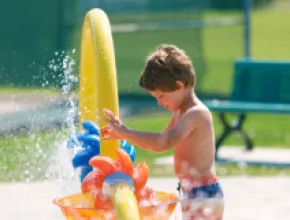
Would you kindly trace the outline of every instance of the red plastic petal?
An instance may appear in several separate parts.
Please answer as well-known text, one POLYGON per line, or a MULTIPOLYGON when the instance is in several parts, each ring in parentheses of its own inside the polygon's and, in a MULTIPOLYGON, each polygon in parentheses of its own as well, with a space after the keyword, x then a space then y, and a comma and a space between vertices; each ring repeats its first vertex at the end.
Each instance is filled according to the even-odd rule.
POLYGON ((119 149, 118 148, 117 153, 119 160, 119 162, 121 166, 120 171, 123 172, 131 177, 132 177, 132 176, 134 172, 134 166, 128 154, 125 150, 121 149, 119 149))

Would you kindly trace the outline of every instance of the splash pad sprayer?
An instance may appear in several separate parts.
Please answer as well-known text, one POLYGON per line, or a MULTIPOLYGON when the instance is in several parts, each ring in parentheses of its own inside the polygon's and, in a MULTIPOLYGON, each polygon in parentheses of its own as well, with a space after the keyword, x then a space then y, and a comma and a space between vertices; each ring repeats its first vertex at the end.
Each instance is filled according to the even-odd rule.
POLYGON ((74 168, 80 168, 81 193, 66 196, 62 198, 55 199, 53 203, 60 207, 63 214, 67 220, 94 220, 99 219, 134 220, 165 220, 169 219, 176 206, 177 200, 177 195, 156 191, 146 186, 149 174, 149 170, 147 164, 142 162, 135 168, 133 163, 135 159, 135 151, 134 146, 128 144, 125 140, 117 141, 103 141, 99 131, 99 126, 104 126, 105 122, 99 119, 104 117, 103 112, 104 108, 110 109, 115 115, 119 116, 119 106, 114 49, 110 23, 105 12, 99 9, 92 9, 86 15, 83 26, 82 33, 80 79, 79 104, 79 112, 80 132, 71 137, 68 142, 68 147, 74 148, 75 152, 72 162, 74 168))

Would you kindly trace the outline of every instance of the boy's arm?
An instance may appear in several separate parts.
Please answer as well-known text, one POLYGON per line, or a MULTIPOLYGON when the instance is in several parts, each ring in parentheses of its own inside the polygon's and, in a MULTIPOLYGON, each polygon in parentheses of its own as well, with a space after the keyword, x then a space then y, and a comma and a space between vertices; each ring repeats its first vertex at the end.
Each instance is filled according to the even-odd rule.
MULTIPOLYGON (((138 142, 138 140, 135 140, 133 144, 134 144, 144 149, 153 151, 158 152, 162 152, 166 151, 164 149, 160 149, 160 148, 148 145, 146 145, 146 144, 142 142, 138 142)), ((174 125, 174 113, 173 113, 169 122, 165 128, 164 128, 163 132, 165 132, 172 128, 174 125)), ((127 140, 131 142, 128 138, 127 140)))
POLYGON ((175 114, 173 113, 169 122, 165 128, 164 127, 163 132, 166 132, 174 126, 175 120, 175 114))
POLYGON ((150 146, 154 146, 154 150, 159 151, 164 151, 170 148, 175 145, 189 135, 192 130, 200 123, 201 119, 207 112, 201 109, 191 109, 185 113, 181 120, 174 126, 166 131, 160 133, 152 132, 148 132, 138 131, 127 128, 121 129, 117 132, 130 142, 141 147, 146 149, 153 150, 150 146), (142 146, 139 144, 142 143, 142 146))

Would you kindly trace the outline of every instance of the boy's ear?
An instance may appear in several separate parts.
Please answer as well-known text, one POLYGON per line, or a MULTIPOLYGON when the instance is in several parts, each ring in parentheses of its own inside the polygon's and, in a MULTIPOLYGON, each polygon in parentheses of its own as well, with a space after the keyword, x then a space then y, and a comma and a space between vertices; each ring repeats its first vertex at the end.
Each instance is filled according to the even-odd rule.
POLYGON ((184 87, 184 83, 180 81, 176 81, 177 89, 180 90, 178 89, 183 89, 184 87))

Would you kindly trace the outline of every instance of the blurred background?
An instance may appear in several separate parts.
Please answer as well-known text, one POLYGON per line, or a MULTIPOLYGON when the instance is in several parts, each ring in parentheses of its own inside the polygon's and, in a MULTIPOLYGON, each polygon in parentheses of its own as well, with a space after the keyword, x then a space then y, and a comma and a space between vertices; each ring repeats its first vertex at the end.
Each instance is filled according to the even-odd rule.
MULTIPOLYGON (((0 171, 7 176, 0 175, 0 181, 46 178, 48 173, 39 168, 38 174, 30 167, 47 167, 50 159, 47 155, 54 155, 59 149, 54 145, 59 145, 59 139, 63 140, 76 130, 74 126, 77 115, 78 80, 82 26, 85 14, 92 8, 101 8, 108 14, 112 28, 117 68, 117 74, 121 108, 130 110, 124 112, 125 122, 136 129, 159 130, 165 126, 169 117, 168 113, 160 110, 153 99, 138 87, 138 78, 147 56, 161 43, 174 44, 186 51, 191 58, 196 69, 197 79, 196 91, 202 100, 211 98, 228 99, 232 88, 232 79, 234 71, 234 61, 245 57, 277 61, 290 60, 290 2, 286 0, 252 0, 250 5, 248 0, 241 1, 223 0, 54 0, 47 1, 28 0, 24 1, 3 1, 0 8, 0 128, 0 156, 4 158, 0 163, 0 171), (27 154, 31 159, 27 164, 27 154), (16 159, 22 166, 15 164, 16 159), (24 169, 28 172, 19 172, 24 169)), ((290 135, 287 130, 290 120, 289 116, 274 114, 249 114, 245 128, 254 139, 257 146, 287 148, 290 144, 290 135)), ((139 150, 139 160, 146 159, 153 168, 153 159, 150 152, 139 150)), ((244 144, 234 135, 224 144, 238 146, 244 144)), ((226 170, 221 168, 221 174, 245 172, 237 167, 226 170)), ((221 126, 214 115, 216 133, 221 132, 221 126)), ((282 172, 278 169, 272 173, 282 172)))
MULTIPOLYGON (((0 78, 1 88, 16 86, 45 88, 50 87, 61 87, 64 79, 63 60, 67 54, 78 63, 80 48, 82 23, 85 15, 91 8, 102 8, 108 14, 112 26, 118 74, 119 93, 143 93, 138 87, 137 79, 142 68, 146 57, 159 43, 168 43, 175 44, 187 51, 193 61, 198 76, 197 89, 199 93, 227 96, 231 88, 231 78, 233 71, 233 61, 245 56, 245 42, 244 1, 214 0, 172 0, 168 1, 140 0, 122 0, 118 1, 110 0, 58 0, 41 2, 34 0, 28 0, 15 7, 15 2, 4 3, 1 9, 1 26, 0 78)), ((287 0, 252 0, 251 39, 252 43, 251 54, 253 58, 272 59, 280 60, 289 58, 289 18, 289 6, 287 0)), ((73 73, 78 74, 77 70, 73 73)))

